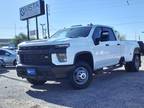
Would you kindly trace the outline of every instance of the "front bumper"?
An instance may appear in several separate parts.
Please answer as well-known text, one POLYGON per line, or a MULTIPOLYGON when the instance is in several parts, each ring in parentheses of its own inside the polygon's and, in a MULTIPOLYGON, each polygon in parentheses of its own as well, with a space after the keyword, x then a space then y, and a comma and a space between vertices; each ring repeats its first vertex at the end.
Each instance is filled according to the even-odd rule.
POLYGON ((67 77, 68 73, 75 67, 72 65, 56 66, 55 65, 47 66, 37 66, 21 65, 17 65, 16 67, 17 75, 20 77, 24 78, 28 78, 40 80, 51 80, 60 78, 64 78, 67 77), (30 75, 27 73, 27 69, 28 69, 30 68, 35 69, 36 74, 34 75, 30 75))

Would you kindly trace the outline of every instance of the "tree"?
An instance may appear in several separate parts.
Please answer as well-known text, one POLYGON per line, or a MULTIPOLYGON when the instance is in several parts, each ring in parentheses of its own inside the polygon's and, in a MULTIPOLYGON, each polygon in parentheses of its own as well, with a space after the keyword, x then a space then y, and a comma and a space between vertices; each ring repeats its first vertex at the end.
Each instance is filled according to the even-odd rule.
POLYGON ((122 40, 120 41, 125 40, 126 40, 126 36, 124 35, 120 35, 118 36, 119 40, 122 40))
POLYGON ((20 35, 15 36, 15 37, 12 41, 13 45, 14 43, 16 47, 19 43, 26 41, 28 41, 28 40, 27 36, 23 33, 18 34, 20 35))
POLYGON ((115 31, 115 33, 118 39, 122 41, 122 40, 126 40, 126 36, 122 34, 121 34, 117 31, 115 31))

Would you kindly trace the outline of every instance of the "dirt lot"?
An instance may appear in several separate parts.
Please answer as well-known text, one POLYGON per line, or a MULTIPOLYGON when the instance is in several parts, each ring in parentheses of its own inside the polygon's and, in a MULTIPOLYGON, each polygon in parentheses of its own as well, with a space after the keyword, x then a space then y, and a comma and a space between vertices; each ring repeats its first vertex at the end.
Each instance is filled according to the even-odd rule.
POLYGON ((89 88, 84 90, 74 90, 69 86, 68 82, 65 81, 61 83, 52 81, 48 82, 43 86, 31 86, 27 81, 17 77, 16 72, 14 68, 8 68, 6 69, 0 69, 0 108, 49 108, 47 107, 54 108, 70 107, 79 108, 144 108, 144 68, 141 68, 141 72, 129 73, 128 73, 121 69, 115 71, 97 75, 96 78, 94 78, 93 82, 89 88))

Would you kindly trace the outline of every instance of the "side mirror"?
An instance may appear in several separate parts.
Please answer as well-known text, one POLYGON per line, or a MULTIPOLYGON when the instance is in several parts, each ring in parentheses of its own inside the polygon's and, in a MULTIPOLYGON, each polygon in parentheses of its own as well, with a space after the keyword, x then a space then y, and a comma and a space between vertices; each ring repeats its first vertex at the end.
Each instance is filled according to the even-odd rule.
POLYGON ((94 41, 95 46, 96 45, 99 45, 100 39, 101 38, 96 38, 94 41))

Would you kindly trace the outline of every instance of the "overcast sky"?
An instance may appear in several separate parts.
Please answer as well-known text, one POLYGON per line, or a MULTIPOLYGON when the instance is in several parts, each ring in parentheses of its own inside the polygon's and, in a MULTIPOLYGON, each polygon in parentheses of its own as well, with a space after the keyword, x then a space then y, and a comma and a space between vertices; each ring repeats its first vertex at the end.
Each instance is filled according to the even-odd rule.
MULTIPOLYGON (((112 26, 123 34, 127 36, 127 39, 135 39, 135 35, 141 35, 143 41, 144 39, 144 34, 140 33, 144 31, 144 0, 129 0, 127 3, 127 0, 45 0, 45 2, 49 4, 50 8, 50 30, 51 34, 58 30, 59 29, 66 27, 70 27, 72 25, 78 25, 80 24, 85 25, 89 23, 107 25, 112 26)), ((26 22, 24 21, 20 21, 19 12, 19 8, 35 1, 36 0, 2 0, 0 4, 0 38, 13 38, 15 34, 19 34, 21 32, 27 33, 26 30, 26 22)), ((33 30, 35 29, 35 19, 31 19, 33 20, 30 20, 30 29, 33 30)), ((46 23, 46 17, 42 15, 39 19, 39 24, 41 24, 42 23, 46 23)), ((41 36, 41 26, 39 25, 39 30, 41 36)))

